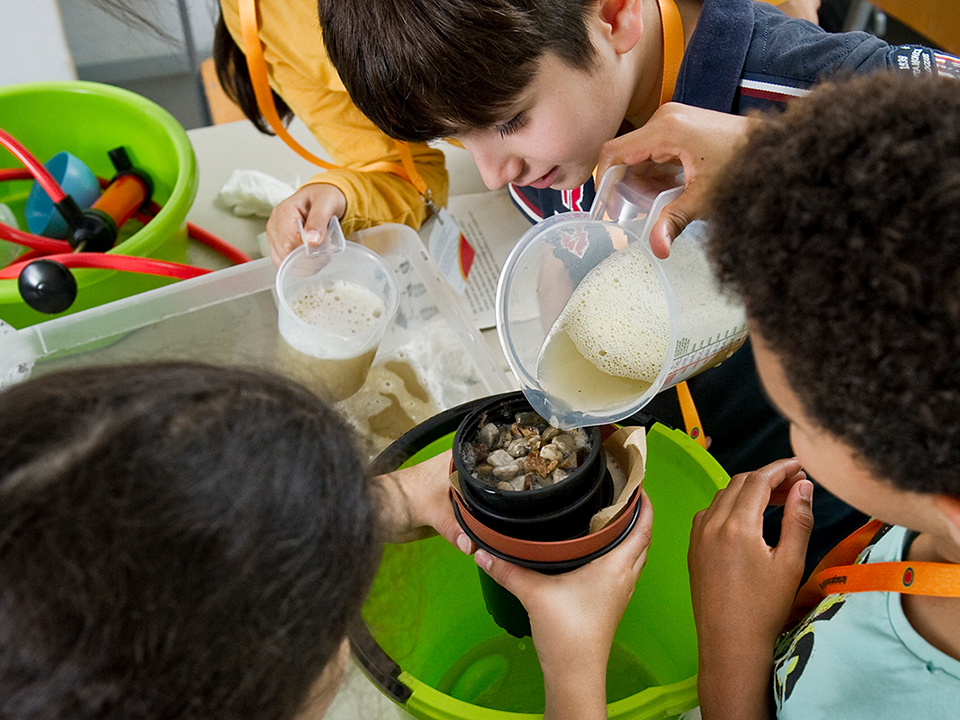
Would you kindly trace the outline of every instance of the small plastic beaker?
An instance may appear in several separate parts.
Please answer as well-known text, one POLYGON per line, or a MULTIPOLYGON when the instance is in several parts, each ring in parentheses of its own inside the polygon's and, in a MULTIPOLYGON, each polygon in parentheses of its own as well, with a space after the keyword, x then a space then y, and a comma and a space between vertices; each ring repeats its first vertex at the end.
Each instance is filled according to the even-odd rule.
POLYGON ((328 401, 338 401, 353 395, 364 383, 382 337, 398 309, 399 291, 394 272, 380 256, 359 244, 348 242, 342 252, 316 256, 308 254, 304 246, 297 247, 284 261, 277 272, 278 326, 282 341, 279 345, 279 365, 287 374, 301 382, 328 401))
MULTIPOLYGON (((60 186, 62 190, 73 198, 81 209, 90 208, 101 195, 99 183, 95 175, 85 163, 69 152, 63 151, 55 155, 43 165, 60 186)), ((28 228, 31 233, 50 238, 66 238, 69 229, 68 225, 54 205, 53 201, 38 182, 34 182, 28 195, 24 209, 24 213, 28 228)))
POLYGON ((628 166, 615 166, 605 174, 590 213, 561 213, 537 224, 520 239, 505 263, 498 285, 496 306, 498 335, 508 364, 532 407, 555 426, 569 428, 612 423, 634 414, 659 392, 727 359, 744 342, 747 330, 743 306, 718 288, 704 249, 706 224, 695 221, 675 240, 667 260, 655 258, 649 244, 649 232, 661 209, 679 194, 681 187, 661 188, 677 181, 671 176, 658 175, 656 190, 639 184, 628 166))

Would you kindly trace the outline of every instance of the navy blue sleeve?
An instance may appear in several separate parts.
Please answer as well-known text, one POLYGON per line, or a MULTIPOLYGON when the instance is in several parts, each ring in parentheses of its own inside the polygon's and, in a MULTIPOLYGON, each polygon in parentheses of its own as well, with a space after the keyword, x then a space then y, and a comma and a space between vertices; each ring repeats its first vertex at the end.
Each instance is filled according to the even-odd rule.
POLYGON ((888 63, 892 69, 917 75, 928 73, 946 75, 960 79, 960 58, 932 49, 916 45, 904 45, 890 48, 888 54, 888 63))
POLYGON ((772 9, 766 10, 762 5, 757 8, 753 39, 747 55, 744 71, 745 76, 762 76, 798 88, 807 88, 825 79, 875 71, 888 66, 889 44, 866 32, 828 33, 812 23, 791 19, 772 9))
POLYGON ((886 70, 907 72, 917 75, 927 72, 960 76, 960 59, 922 46, 891 46, 873 35, 864 32, 828 33, 812 23, 789 18, 760 2, 757 7, 753 35, 739 83, 735 112, 744 113, 753 110, 767 111, 783 107, 790 99, 806 95, 813 86, 822 81, 886 70))

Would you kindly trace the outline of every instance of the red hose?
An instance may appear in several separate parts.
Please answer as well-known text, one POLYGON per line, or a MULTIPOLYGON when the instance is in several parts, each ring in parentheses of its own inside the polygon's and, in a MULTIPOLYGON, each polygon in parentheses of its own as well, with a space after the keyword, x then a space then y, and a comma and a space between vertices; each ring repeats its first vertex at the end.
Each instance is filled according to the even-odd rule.
MULTIPOLYGON (((206 230, 188 222, 187 227, 189 237, 209 247, 234 263, 239 264, 251 261, 252 257, 206 230)), ((144 225, 161 210, 160 206, 155 202, 151 200, 143 212, 137 213, 134 217, 144 225)))
POLYGON ((57 182, 42 164, 21 144, 7 132, 0 128, 0 143, 5 147, 16 157, 20 160, 46 192, 54 203, 62 201, 66 195, 57 182))
MULTIPOLYGON (((94 257, 71 253, 72 248, 68 242, 47 238, 22 231, 0 222, 0 240, 5 240, 31 248, 32 252, 20 257, 18 262, 0 271, 0 279, 9 279, 17 276, 21 267, 41 253, 55 253, 49 257, 69 267, 91 267, 157 274, 181 279, 205 274, 210 271, 180 264, 135 257, 97 253, 94 257), (59 260, 60 254, 73 258, 90 257, 86 260, 72 259, 66 262, 59 260), (14 267, 17 273, 11 275, 14 267), (156 271, 148 269, 155 266, 156 271)), ((0 169, 0 181, 11 180, 37 180, 55 203, 63 199, 66 195, 43 165, 6 131, 0 129, 0 143, 25 164, 26 168, 0 169)), ((211 233, 191 223, 187 223, 188 236, 212 249, 234 263, 241 264, 252 260, 250 256, 211 233)), ((136 213, 135 217, 145 225, 162 209, 158 204, 151 200, 143 212, 136 213)), ((102 188, 108 186, 111 182, 103 178, 97 178, 102 188)))
POLYGON ((3 223, 0 223, 0 240, 5 240, 37 250, 49 253, 67 253, 72 251, 72 248, 67 241, 51 239, 19 230, 3 223))
POLYGON ((24 168, 4 168, 0 170, 0 181, 13 180, 34 180, 34 177, 28 169, 24 168))
MULTIPOLYGON (((83 268, 108 269, 164 276, 179 279, 186 279, 210 273, 211 270, 182 264, 135 256, 115 255, 104 253, 64 253, 45 256, 41 259, 53 260, 69 268, 83 268)), ((30 262, 21 260, 0 270, 0 280, 17 278, 23 267, 30 262)))
POLYGON ((209 232, 191 223, 187 223, 188 233, 191 238, 211 248, 229 260, 237 264, 241 264, 253 260, 250 256, 223 240, 209 232))

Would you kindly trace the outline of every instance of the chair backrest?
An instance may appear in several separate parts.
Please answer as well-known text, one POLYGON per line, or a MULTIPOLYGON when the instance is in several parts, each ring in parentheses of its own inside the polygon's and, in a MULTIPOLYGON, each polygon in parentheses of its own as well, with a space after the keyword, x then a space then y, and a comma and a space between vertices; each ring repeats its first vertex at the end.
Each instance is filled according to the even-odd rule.
POLYGON ((906 24, 929 39, 938 47, 949 53, 960 54, 960 4, 955 0, 869 0, 872 5, 906 24))
POLYGON ((206 96, 214 125, 247 119, 242 111, 224 92, 218 81, 214 64, 214 60, 211 56, 201 63, 201 72, 206 96))

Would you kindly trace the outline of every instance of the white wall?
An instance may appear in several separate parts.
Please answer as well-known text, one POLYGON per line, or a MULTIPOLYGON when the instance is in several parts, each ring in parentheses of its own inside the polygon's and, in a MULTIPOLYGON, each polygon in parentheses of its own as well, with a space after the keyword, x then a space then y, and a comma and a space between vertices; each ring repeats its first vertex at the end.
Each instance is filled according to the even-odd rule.
POLYGON ((51 80, 76 80, 76 72, 65 37, 59 10, 55 0, 0 0, 0 27, 3 33, 3 39, 0 43, 0 86, 18 83, 51 80))

